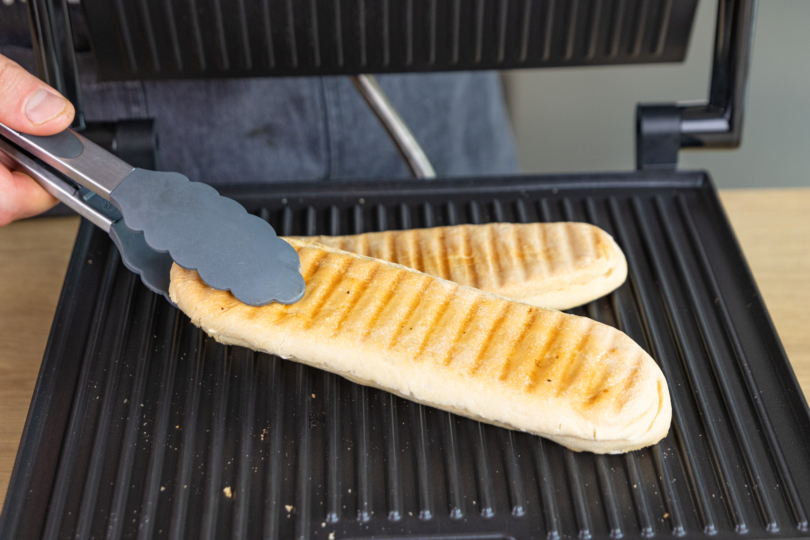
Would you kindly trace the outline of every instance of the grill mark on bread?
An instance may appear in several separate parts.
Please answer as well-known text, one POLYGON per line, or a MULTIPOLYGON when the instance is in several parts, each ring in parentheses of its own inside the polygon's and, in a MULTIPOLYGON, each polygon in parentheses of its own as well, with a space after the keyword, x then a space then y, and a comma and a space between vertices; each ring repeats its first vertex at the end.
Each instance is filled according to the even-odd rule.
POLYGON ((548 243, 548 234, 550 227, 538 227, 536 230, 536 238, 539 257, 537 259, 539 263, 537 270, 537 276, 542 279, 547 278, 551 273, 551 268, 554 263, 551 256, 551 249, 548 243))
POLYGON ((471 320, 477 315, 480 307, 484 300, 480 297, 476 296, 467 308, 463 317, 454 325, 457 327, 454 331, 454 335, 450 344, 447 348, 444 357, 438 362, 442 365, 448 366, 454 361, 453 357, 460 341, 462 336, 466 334, 469 329, 471 320))
POLYGON ((491 261, 491 274, 493 287, 497 288, 502 285, 501 280, 503 270, 498 251, 498 244, 496 240, 494 227, 488 227, 486 232, 487 240, 487 250, 492 254, 486 259, 491 261))
POLYGON ((476 266, 474 254, 472 246, 470 230, 468 227, 462 228, 462 254, 467 272, 469 286, 475 288, 479 288, 479 277, 476 266))
POLYGON ((518 346, 519 346, 529 330, 535 323, 539 314, 538 310, 530 308, 526 312, 527 315, 523 322, 520 330, 508 349, 502 352, 504 361, 498 377, 500 381, 506 381, 512 373, 512 359, 518 346))
POLYGON ((454 297, 453 292, 445 290, 446 294, 439 307, 435 312, 429 324, 426 326, 427 330, 422 337, 422 340, 416 348, 415 356, 420 357, 422 356, 429 343, 432 334, 438 327, 437 322, 440 321, 445 314, 450 304, 454 297))
POLYGON ((299 257, 300 261, 300 271, 303 277, 314 274, 317 269, 328 256, 328 252, 321 252, 314 250, 307 253, 305 257, 299 257))
POLYGON ((470 371, 470 375, 475 375, 486 362, 486 354, 492 345, 493 337, 505 318, 511 307, 509 304, 505 304, 499 311, 497 315, 493 318, 491 322, 477 354, 474 359, 470 371))
MULTIPOLYGON (((329 273, 326 277, 326 281, 320 283, 314 290, 313 297, 317 298, 314 305, 310 311, 305 314, 301 314, 307 322, 305 326, 307 329, 311 327, 322 309, 329 299, 335 294, 336 286, 343 278, 353 264, 352 260, 339 261, 337 268, 328 268, 329 273)), ((314 269, 314 272, 320 272, 323 262, 314 269)))
POLYGON ((630 371, 624 379, 622 387, 617 392, 621 399, 620 404, 624 405, 632 394, 631 388, 636 375, 641 368, 641 362, 639 362, 637 356, 632 359, 632 367, 630 371))
POLYGON ((412 230, 408 236, 409 244, 408 242, 409 248, 412 254, 413 268, 421 272, 425 272, 424 263, 424 257, 422 251, 419 246, 421 245, 420 239, 421 231, 416 230, 412 230))
MULTIPOLYGON (((560 317, 556 317, 543 340, 543 345, 541 350, 531 362, 526 388, 530 393, 535 389, 540 382, 545 369, 549 364, 547 357, 558 339, 561 332, 560 317)), ((554 384, 553 379, 544 381, 554 384)))
POLYGON ((370 241, 368 235, 360 235, 359 238, 360 249, 359 250, 361 255, 368 256, 370 255, 370 245, 369 247, 370 241))
POLYGON ((600 260, 602 259, 609 260, 610 256, 609 249, 610 249, 610 245, 602 241, 599 229, 590 229, 590 237, 593 247, 593 252, 595 260, 600 260))
POLYGON ((593 234, 587 234, 579 224, 569 223, 569 236, 575 239, 571 246, 575 249, 572 261, 578 261, 580 265, 586 265, 590 263, 598 262, 598 253, 597 248, 598 244, 593 241, 593 234))
POLYGON ((361 336, 361 340, 365 340, 374 329, 381 314, 394 297, 394 294, 405 278, 407 274, 398 273, 395 278, 385 290, 382 294, 382 299, 375 308, 373 314, 366 322, 361 336))
POLYGON ((442 228, 440 236, 437 245, 437 257, 439 273, 439 277, 446 279, 452 279, 452 275, 450 271, 449 254, 449 249, 447 235, 447 229, 442 228))
POLYGON ((574 241, 569 233, 568 223, 563 223, 556 227, 555 228, 555 235, 557 239, 555 246, 559 246, 558 250, 559 256, 553 259, 555 263, 555 270, 562 267, 570 267, 574 262, 573 251, 571 243, 574 241))
POLYGON ((512 252, 514 263, 514 267, 519 270, 519 280, 524 281, 528 278, 527 263, 529 256, 526 249, 524 235, 520 234, 518 227, 511 227, 510 229, 515 248, 512 252))
POLYGON ((336 322, 334 331, 332 335, 335 336, 341 331, 343 324, 349 316, 353 314, 357 305, 364 297, 371 283, 373 283, 375 277, 380 270, 380 266, 375 266, 371 271, 368 277, 360 282, 359 288, 354 289, 354 294, 348 294, 349 299, 345 301, 344 309, 342 310, 339 318, 336 322))
POLYGON ((555 371, 558 375, 556 378, 558 383, 555 387, 555 397, 567 392, 574 385, 578 382, 577 377, 587 364, 600 364, 600 358, 592 362, 589 358, 585 358, 582 352, 588 342, 596 337, 590 331, 591 324, 587 328, 583 330, 574 345, 566 350, 562 358, 557 358, 557 361, 563 360, 555 371))
POLYGON ((432 282, 432 280, 426 277, 422 281, 422 283, 418 289, 413 295, 409 303, 409 307, 401 318, 393 323, 394 331, 387 345, 387 349, 390 350, 396 345, 401 335, 413 314, 422 302, 425 292, 432 282))
POLYGON ((608 370, 604 369, 599 372, 598 376, 589 381, 588 381, 586 393, 586 400, 589 406, 592 406, 600 397, 604 397, 604 393, 609 392, 610 389, 606 387, 610 379, 611 374, 608 370))
POLYGON ((397 264, 399 263, 397 256, 396 244, 393 235, 391 231, 385 231, 383 234, 383 241, 384 249, 382 259, 390 261, 397 264))
POLYGON ((601 242, 595 233, 596 231, 593 229, 589 229, 589 234, 585 235, 583 233, 583 240, 587 241, 588 246, 589 256, 594 260, 600 259, 600 250, 601 242))

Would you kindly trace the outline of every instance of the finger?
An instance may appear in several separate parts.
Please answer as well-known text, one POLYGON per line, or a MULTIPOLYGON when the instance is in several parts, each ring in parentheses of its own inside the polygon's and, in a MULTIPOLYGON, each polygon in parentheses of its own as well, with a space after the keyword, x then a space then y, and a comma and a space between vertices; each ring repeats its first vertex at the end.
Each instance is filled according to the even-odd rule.
POLYGON ((70 102, 53 89, 8 58, 0 55, 0 121, 15 130, 34 135, 48 135, 57 133, 68 127, 73 120, 74 108, 70 102))
POLYGON ((58 201, 48 193, 30 177, 20 172, 11 172, 0 166, 0 227, 13 221, 40 214, 54 206, 58 201))

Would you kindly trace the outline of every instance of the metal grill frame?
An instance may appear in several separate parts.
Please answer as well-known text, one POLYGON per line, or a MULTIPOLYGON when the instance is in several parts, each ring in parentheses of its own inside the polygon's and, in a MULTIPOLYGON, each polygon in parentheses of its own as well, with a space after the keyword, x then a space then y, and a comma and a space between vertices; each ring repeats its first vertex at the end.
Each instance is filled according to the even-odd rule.
POLYGON ((807 506, 810 494, 810 411, 706 173, 631 173, 460 180, 320 183, 243 188, 227 193, 270 221, 283 234, 330 234, 472 222, 577 220, 594 222, 613 234, 629 259, 629 281, 611 295, 573 311, 619 327, 652 354, 668 378, 673 401, 673 429, 660 445, 619 456, 577 454, 537 437, 480 424, 357 385, 318 370, 214 342, 125 271, 109 238, 83 223, 61 296, 0 522, 0 538, 328 538, 396 537, 445 539, 714 537, 719 538, 808 538, 807 506))

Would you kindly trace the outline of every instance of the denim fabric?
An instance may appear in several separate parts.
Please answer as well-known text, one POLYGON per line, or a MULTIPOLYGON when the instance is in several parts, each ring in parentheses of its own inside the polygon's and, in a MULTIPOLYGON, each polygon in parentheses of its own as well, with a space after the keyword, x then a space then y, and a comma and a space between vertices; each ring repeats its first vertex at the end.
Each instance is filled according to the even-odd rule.
MULTIPOLYGON (((407 168, 381 125, 346 77, 269 78, 151 82, 103 82, 97 81, 91 52, 79 53, 85 114, 88 122, 150 117, 157 119, 163 169, 185 173, 191 179, 216 185, 273 181, 408 177, 407 168)), ((424 149, 439 176, 458 176, 508 174, 517 171, 516 153, 498 75, 492 72, 383 75, 377 79, 424 149)), ((33 52, 27 47, 0 45, 0 52, 34 71, 33 52)))

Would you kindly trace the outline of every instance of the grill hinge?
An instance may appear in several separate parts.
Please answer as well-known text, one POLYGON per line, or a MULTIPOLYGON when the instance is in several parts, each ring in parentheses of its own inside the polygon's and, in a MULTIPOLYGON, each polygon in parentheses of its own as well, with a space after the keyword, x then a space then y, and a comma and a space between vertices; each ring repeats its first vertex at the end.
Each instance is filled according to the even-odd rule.
POLYGON ((742 129, 747 80, 754 33, 757 0, 719 0, 718 5, 712 74, 708 100, 700 103, 638 104, 636 118, 636 163, 638 169, 676 169, 678 152, 681 147, 738 148, 741 143, 742 129))
POLYGON ((675 169, 677 165, 678 155, 681 145, 681 110, 676 104, 648 105, 638 104, 636 115, 636 168, 640 170, 657 169, 675 169))

